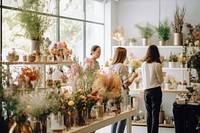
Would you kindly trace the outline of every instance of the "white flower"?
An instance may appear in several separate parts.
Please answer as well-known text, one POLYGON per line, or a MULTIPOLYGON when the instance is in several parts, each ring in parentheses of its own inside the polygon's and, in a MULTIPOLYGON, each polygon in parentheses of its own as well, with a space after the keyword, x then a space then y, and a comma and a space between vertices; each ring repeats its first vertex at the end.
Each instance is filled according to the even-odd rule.
POLYGON ((75 104, 74 101, 73 102, 72 100, 68 102, 69 107, 70 106, 73 106, 75 104))

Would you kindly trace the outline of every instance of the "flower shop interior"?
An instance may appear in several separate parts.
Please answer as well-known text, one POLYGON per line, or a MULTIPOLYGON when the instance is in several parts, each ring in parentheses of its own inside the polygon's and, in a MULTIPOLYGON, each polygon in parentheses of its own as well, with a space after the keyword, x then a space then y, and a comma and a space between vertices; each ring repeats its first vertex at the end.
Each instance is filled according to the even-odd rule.
POLYGON ((0 0, 1 23, 0 42, 1 55, 0 106, 0 133, 88 133, 93 132, 100 133, 111 132, 111 125, 126 118, 126 126, 124 132, 147 133, 145 104, 143 98, 144 90, 142 84, 141 68, 147 49, 150 45, 156 45, 159 49, 164 81, 161 86, 162 90, 162 102, 159 114, 159 133, 200 133, 200 25, 199 8, 200 0, 0 0), (122 85, 120 76, 114 71, 108 68, 112 63, 115 50, 119 47, 124 47, 127 51, 127 55, 124 63, 127 67, 129 77, 134 73, 138 73, 138 76, 129 87, 129 95, 125 98, 121 94, 122 85), (92 70, 95 64, 91 54, 94 52, 93 46, 100 48, 100 57, 96 58, 100 67, 98 71, 92 70))

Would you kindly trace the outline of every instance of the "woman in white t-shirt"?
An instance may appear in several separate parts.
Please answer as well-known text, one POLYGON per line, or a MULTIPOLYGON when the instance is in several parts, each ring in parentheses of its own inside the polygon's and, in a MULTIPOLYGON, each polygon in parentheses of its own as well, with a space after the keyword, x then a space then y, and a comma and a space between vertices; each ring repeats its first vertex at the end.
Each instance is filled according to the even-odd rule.
MULTIPOLYGON (((110 66, 110 68, 118 73, 122 81, 123 86, 122 89, 122 95, 125 103, 127 103, 128 91, 129 91, 128 87, 131 85, 134 80, 138 75, 137 73, 134 73, 129 79, 128 74, 128 68, 127 66, 123 64, 126 58, 127 52, 127 50, 126 49, 122 47, 118 47, 115 52, 114 55, 112 63, 110 66)), ((112 125, 111 132, 112 133, 123 133, 124 131, 125 126, 126 122, 126 120, 121 120, 123 121, 120 121, 112 125)))
POLYGON ((147 129, 148 133, 158 133, 159 119, 159 115, 160 107, 162 100, 162 94, 161 85, 163 81, 162 64, 161 64, 159 51, 156 45, 150 45, 146 53, 145 60, 141 67, 142 69, 143 89, 145 90, 144 93, 144 99, 145 105, 147 112, 147 129))

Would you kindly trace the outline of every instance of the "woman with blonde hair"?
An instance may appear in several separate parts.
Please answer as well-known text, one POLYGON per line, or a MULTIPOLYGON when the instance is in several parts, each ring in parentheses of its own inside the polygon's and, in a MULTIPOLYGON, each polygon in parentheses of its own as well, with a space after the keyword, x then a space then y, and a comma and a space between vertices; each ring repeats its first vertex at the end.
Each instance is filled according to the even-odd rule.
MULTIPOLYGON (((128 93, 129 91, 128 87, 131 85, 134 80, 138 75, 139 74, 135 73, 129 78, 128 76, 129 72, 128 74, 128 68, 127 66, 123 64, 125 60, 127 55, 127 51, 126 49, 122 47, 118 47, 115 52, 114 55, 112 62, 112 65, 111 63, 110 68, 118 73, 122 81, 122 94, 125 104, 127 104, 128 93)), ((116 123, 112 125, 111 133, 123 133, 125 128, 126 120, 122 120, 122 121, 116 123)))

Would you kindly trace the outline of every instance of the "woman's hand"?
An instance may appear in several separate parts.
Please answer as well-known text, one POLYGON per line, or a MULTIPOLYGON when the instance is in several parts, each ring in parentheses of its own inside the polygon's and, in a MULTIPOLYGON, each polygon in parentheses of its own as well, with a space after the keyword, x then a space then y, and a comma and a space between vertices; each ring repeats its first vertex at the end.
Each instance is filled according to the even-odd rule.
POLYGON ((136 79, 134 78, 138 77, 138 73, 133 73, 132 76, 132 78, 136 79))

